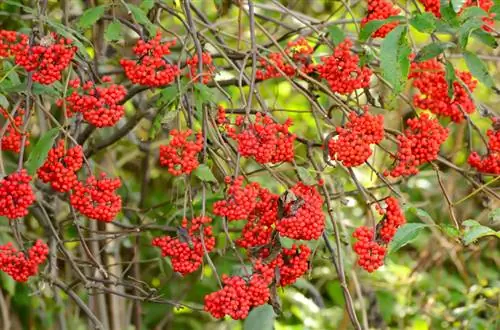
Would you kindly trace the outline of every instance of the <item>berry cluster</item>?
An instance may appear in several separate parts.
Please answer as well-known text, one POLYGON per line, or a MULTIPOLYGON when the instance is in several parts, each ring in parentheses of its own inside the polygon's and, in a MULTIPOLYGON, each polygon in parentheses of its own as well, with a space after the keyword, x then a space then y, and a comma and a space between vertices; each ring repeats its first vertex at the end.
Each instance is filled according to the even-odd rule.
POLYGON ((325 218, 322 209, 323 200, 321 196, 314 186, 309 186, 300 182, 289 190, 295 196, 292 200, 283 202, 283 213, 282 218, 277 221, 276 228, 281 236, 301 240, 307 240, 318 239, 324 229, 324 222, 325 218))
POLYGON ((351 53, 352 41, 346 39, 335 48, 333 54, 322 58, 323 64, 317 66, 316 69, 322 79, 325 79, 328 83, 332 91, 342 94, 348 95, 358 89, 368 87, 369 85, 372 72, 368 67, 359 67, 359 57, 355 54, 351 53))
POLYGON ((164 146, 160 146, 160 165, 163 166, 168 167, 168 171, 173 175, 178 176, 184 174, 188 174, 198 167, 199 163, 197 159, 197 155, 203 148, 203 137, 201 133, 196 133, 196 141, 188 141, 188 138, 194 133, 189 129, 184 131, 172 130, 170 133, 172 139, 168 145, 164 146))
MULTIPOLYGON (((208 53, 202 53, 202 63, 205 70, 201 73, 202 77, 202 84, 206 84, 210 82, 215 72, 215 67, 212 63, 212 56, 208 53)), ((192 79, 196 79, 196 81, 199 81, 198 59, 198 55, 194 55, 193 57, 186 60, 186 64, 189 68, 188 77, 192 79)))
MULTIPOLYGON (((384 20, 392 16, 396 16, 400 13, 400 9, 394 6, 390 1, 384 0, 368 0, 368 9, 367 16, 362 19, 361 24, 363 26, 370 21, 375 20, 384 20)), ((372 34, 373 39, 377 37, 383 38, 400 23, 396 21, 385 24, 372 34)))
POLYGON ((27 251, 27 254, 16 250, 10 242, 5 245, 0 246, 0 269, 12 277, 15 281, 22 282, 26 282, 28 278, 34 275, 38 272, 38 266, 45 262, 49 251, 48 246, 40 240, 37 240, 33 246, 27 251))
POLYGON ((361 165, 371 156, 372 152, 370 145, 378 143, 384 138, 383 115, 374 116, 365 111, 362 115, 357 115, 354 111, 348 115, 349 121, 345 126, 336 128, 337 137, 329 140, 328 145, 329 154, 331 158, 341 162, 345 167, 352 167, 361 165))
POLYGON ((26 216, 28 213, 28 208, 35 200, 35 196, 30 185, 31 177, 23 168, 21 171, 13 173, 4 178, 0 182, 0 216, 4 216, 10 219, 14 219, 26 216))
POLYGON ((174 271, 181 273, 183 275, 194 272, 201 265, 205 251, 208 253, 215 247, 215 239, 212 233, 212 228, 209 224, 213 221, 208 217, 196 217, 189 222, 186 218, 183 219, 178 238, 173 238, 169 236, 153 238, 152 245, 160 248, 162 252, 163 257, 170 257, 174 271), (203 242, 201 235, 203 233, 203 242), (205 250, 203 246, 205 244, 205 250))
POLYGON ((170 48, 176 44, 175 40, 168 42, 161 42, 161 34, 158 33, 154 38, 148 41, 139 40, 133 50, 138 58, 137 60, 121 59, 120 63, 124 69, 126 75, 133 83, 151 87, 159 87, 167 85, 171 83, 180 75, 180 71, 179 67, 168 63, 164 56, 170 54, 170 48))
POLYGON ((77 50, 76 46, 72 46, 72 41, 61 37, 53 32, 42 39, 39 44, 30 46, 28 42, 27 36, 22 36, 20 41, 11 47, 11 51, 15 58, 15 63, 29 72, 33 72, 33 81, 48 85, 61 79, 61 74, 64 69, 69 66, 77 50))
POLYGON ((273 119, 266 115, 258 112, 255 116, 255 121, 244 128, 244 117, 238 116, 235 123, 236 127, 229 126, 229 124, 224 125, 227 132, 228 136, 237 142, 239 154, 244 157, 253 157, 256 162, 263 164, 270 163, 289 162, 293 160, 294 156, 294 151, 293 144, 297 136, 289 132, 289 128, 293 124, 290 118, 283 124, 276 123, 273 119), (236 126, 241 128, 238 133, 236 126))
POLYGON ((419 2, 423 5, 426 12, 428 12, 432 13, 435 17, 439 18, 441 17, 440 8, 440 4, 441 4, 440 0, 419 0, 419 2))
POLYGON ((0 58, 9 57, 12 55, 11 47, 18 42, 18 35, 16 31, 2 30, 0 30, 0 58))
POLYGON ((300 245, 298 248, 295 244, 289 249, 283 248, 281 253, 278 256, 271 264, 276 263, 279 268, 279 282, 280 286, 285 286, 290 285, 296 282, 302 275, 306 273, 309 267, 308 259, 311 253, 311 249, 306 245, 300 245))
POLYGON ((225 178, 226 183, 230 185, 227 191, 228 198, 225 200, 218 201, 213 204, 213 213, 216 215, 225 217, 230 221, 247 219, 251 213, 255 208, 257 204, 257 198, 260 192, 260 185, 257 183, 251 183, 243 187, 243 177, 239 176, 233 180, 229 177, 225 178))
POLYGON ((393 197, 389 197, 384 200, 387 206, 385 210, 383 209, 377 204, 379 214, 384 215, 384 217, 380 224, 380 230, 376 233, 384 243, 389 243, 393 238, 397 231, 399 227, 406 223, 405 217, 400 207, 397 199, 393 197))
POLYGON ((95 176, 88 177, 85 183, 79 182, 74 186, 70 198, 70 202, 73 207, 81 213, 89 218, 105 222, 111 222, 120 211, 122 202, 120 196, 114 192, 122 185, 119 179, 106 178, 106 174, 102 172, 100 180, 94 177, 95 176))
POLYGON ((418 173, 418 166, 436 159, 438 155, 441 145, 447 138, 449 130, 441 126, 436 119, 431 119, 427 113, 423 113, 419 118, 412 118, 407 121, 408 126, 403 135, 398 135, 398 152, 396 156, 397 164, 390 173, 386 172, 383 174, 393 176, 393 177, 414 175, 418 173))
POLYGON ((482 18, 484 24, 482 27, 483 31, 490 32, 494 31, 495 19, 496 14, 495 13, 489 13, 489 12, 495 3, 491 0, 467 0, 463 6, 461 12, 460 10, 459 15, 465 8, 474 6, 483 9, 487 14, 488 12, 488 16, 482 18))
POLYGON ((384 264, 384 259, 386 251, 386 248, 378 243, 374 239, 374 234, 373 229, 363 226, 356 228, 352 236, 358 240, 353 244, 353 249, 358 256, 358 265, 359 265, 369 272, 372 272, 380 267, 384 264))
MULTIPOLYGON (((409 78, 413 78, 413 86, 419 90, 420 94, 414 95, 413 101, 415 106, 422 109, 428 110, 437 115, 446 116, 450 117, 453 121, 458 122, 462 121, 464 117, 464 113, 469 114, 475 111, 475 107, 473 101, 469 96, 466 90, 458 81, 453 81, 453 96, 451 99, 448 94, 448 86, 445 75, 445 70, 443 64, 436 59, 432 59, 424 62, 412 62, 409 78)), ((478 83, 469 72, 456 71, 457 78, 458 76, 472 93, 478 83)))
MULTIPOLYGON (((4 133, 1 139, 1 150, 11 151, 16 153, 20 153, 23 136, 27 136, 24 143, 25 147, 29 145, 29 132, 21 133, 20 130, 22 130, 23 122, 23 118, 25 113, 22 108, 18 108, 17 113, 13 118, 13 122, 11 121, 8 122, 4 133)), ((9 116, 6 110, 0 107, 0 114, 9 121, 9 116)))
POLYGON ((50 183, 53 189, 60 192, 68 192, 78 183, 78 179, 76 173, 82 166, 83 162, 83 152, 82 147, 78 145, 66 151, 64 140, 60 140, 55 148, 51 149, 48 154, 47 158, 42 166, 37 171, 38 176, 44 183, 50 183))
MULTIPOLYGON (((124 107, 120 103, 126 95, 126 90, 122 85, 111 84, 100 86, 95 86, 91 80, 82 85, 78 79, 70 81, 70 86, 75 89, 79 89, 81 86, 81 91, 75 90, 64 100, 58 100, 57 105, 62 106, 65 102, 68 117, 78 112, 82 114, 84 119, 91 124, 97 127, 105 127, 115 125, 124 114, 124 107)), ((110 83, 110 77, 103 77, 103 82, 110 83)))
MULTIPOLYGON (((270 54, 268 59, 262 58, 259 61, 262 67, 263 68, 256 71, 256 78, 260 80, 264 80, 283 76, 281 72, 288 76, 293 76, 297 73, 295 67, 290 64, 286 63, 281 53, 276 52, 270 54)), ((301 37, 294 41, 290 41, 285 49, 285 53, 292 58, 296 67, 303 73, 307 74, 313 71, 315 67, 311 59, 311 55, 314 50, 309 44, 305 38, 301 37)))
MULTIPOLYGON (((488 141, 488 154, 482 157, 476 152, 471 153, 468 159, 468 163, 479 171, 482 172, 494 174, 500 174, 500 129, 495 128, 487 131, 488 141)), ((500 124, 500 120, 496 118, 494 120, 494 127, 500 124)))

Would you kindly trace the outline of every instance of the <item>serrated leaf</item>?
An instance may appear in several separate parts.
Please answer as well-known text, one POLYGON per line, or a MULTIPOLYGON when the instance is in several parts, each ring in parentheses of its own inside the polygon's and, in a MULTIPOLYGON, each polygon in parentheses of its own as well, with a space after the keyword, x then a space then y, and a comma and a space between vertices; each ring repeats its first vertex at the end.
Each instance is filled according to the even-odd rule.
POLYGON ((466 63, 472 75, 485 85, 490 88, 494 87, 494 82, 492 78, 489 73, 487 68, 483 61, 474 53, 468 51, 464 51, 464 56, 466 63))
POLYGON ((89 27, 96 23, 104 14, 106 7, 105 5, 101 5, 96 7, 90 8, 84 11, 82 15, 79 20, 78 25, 82 28, 84 29, 89 27))
POLYGON ((389 246, 389 250, 388 254, 394 253, 402 247, 413 241, 424 228, 429 227, 429 225, 420 223, 408 223, 399 228, 389 246))
POLYGON ((216 178, 209 167, 205 164, 200 164, 192 173, 202 181, 207 182, 211 182, 216 183, 218 182, 216 178))
POLYGON ((474 242, 480 238, 488 236, 495 236, 500 239, 500 233, 495 231, 488 227, 482 225, 474 220, 467 220, 463 222, 462 221, 462 225, 466 227, 464 231, 463 238, 462 238, 465 245, 468 245, 474 242))
POLYGON ((385 37, 382 43, 380 51, 380 57, 382 73, 383 77, 390 83, 393 88, 393 95, 397 95, 402 89, 403 84, 406 82, 410 63, 409 58, 411 51, 406 37, 407 27, 403 26, 398 26, 385 37))
POLYGON ((42 165, 46 158, 50 149, 51 149, 53 145, 55 140, 59 133, 59 128, 53 128, 41 136, 30 153, 27 161, 25 165, 26 169, 30 175, 34 175, 37 169, 42 165))
POLYGON ((253 309, 245 320, 243 326, 243 330, 273 330, 274 326, 274 321, 276 317, 272 306, 267 304, 260 306, 253 309))
POLYGON ((132 15, 137 22, 138 23, 144 25, 147 29, 150 34, 150 35, 154 36, 156 33, 156 28, 151 22, 148 18, 144 11, 140 8, 134 5, 130 4, 128 4, 128 8, 129 8, 132 14, 132 15))
POLYGON ((426 12, 421 14, 416 15, 410 19, 410 23, 414 28, 423 33, 431 33, 435 30, 437 25, 435 16, 432 13, 426 12))
POLYGON ((439 43, 435 42, 437 43, 432 43, 425 46, 418 52, 415 58, 416 63, 417 62, 421 62, 426 61, 435 57, 436 57, 442 53, 448 48, 451 48, 456 46, 455 44, 451 43, 439 43))
POLYGON ((472 36, 484 44, 492 48, 497 48, 498 44, 496 40, 493 36, 482 29, 477 29, 472 32, 472 36))
POLYGON ((316 181, 314 178, 306 168, 299 166, 297 166, 297 170, 299 177, 301 181, 308 185, 312 185, 316 183, 316 181))
POLYGON ((451 0, 451 5, 455 13, 459 13, 462 8, 466 2, 468 0, 451 0))
POLYGON ((146 12, 147 12, 153 8, 155 3, 155 1, 153 0, 143 0, 140 6, 140 8, 146 12))
POLYGON ((359 34, 359 41, 361 42, 365 41, 376 31, 381 27, 386 24, 391 22, 404 20, 405 18, 402 16, 392 16, 384 20, 373 20, 366 23, 362 28, 359 34))
POLYGON ((115 41, 120 39, 121 37, 121 23, 117 20, 113 20, 107 27, 104 35, 106 40, 109 41, 115 41))
POLYGON ((482 24, 483 24, 481 20, 477 18, 471 18, 464 22, 460 27, 458 31, 458 35, 459 45, 462 49, 465 49, 468 43, 469 37, 472 32, 477 29, 481 28, 482 24))
POLYGON ((345 40, 345 34, 339 27, 335 25, 332 25, 328 27, 329 35, 330 39, 334 45, 338 45, 339 44, 343 41, 345 40))
POLYGON ((445 69, 445 78, 447 82, 448 88, 448 95, 450 99, 452 99, 454 94, 454 88, 453 86, 455 81, 457 80, 455 71, 451 62, 447 61, 446 60, 445 69))

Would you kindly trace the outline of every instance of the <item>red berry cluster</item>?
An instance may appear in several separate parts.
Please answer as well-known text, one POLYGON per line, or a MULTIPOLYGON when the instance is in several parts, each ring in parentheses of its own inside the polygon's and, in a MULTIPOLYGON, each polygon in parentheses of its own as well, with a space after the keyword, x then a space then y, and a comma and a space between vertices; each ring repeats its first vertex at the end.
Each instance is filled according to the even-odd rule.
MULTIPOLYGON (((4 125, 7 125, 6 129, 1 139, 1 149, 14 152, 19 153, 21 149, 21 144, 23 139, 23 135, 27 136, 26 137, 24 145, 27 146, 29 145, 29 133, 21 133, 20 130, 22 130, 24 113, 25 115, 24 109, 18 108, 17 113, 13 118, 13 122, 10 121, 4 125)), ((0 114, 8 120, 9 116, 6 110, 0 107, 0 114)))
POLYGON ((282 287, 290 285, 296 282, 298 278, 299 278, 306 273, 309 267, 308 259, 311 253, 311 249, 306 245, 301 245, 297 247, 294 243, 290 249, 283 248, 281 252, 275 260, 271 264, 279 267, 279 283, 282 287))
POLYGON ((168 171, 173 175, 178 176, 184 174, 188 174, 198 167, 199 163, 197 159, 197 155, 203 148, 203 137, 201 133, 196 133, 196 141, 188 141, 188 139, 193 133, 190 129, 183 131, 174 130, 170 132, 172 139, 168 145, 164 146, 160 146, 160 165, 163 166, 168 167, 168 171))
POLYGON ((309 186, 300 182, 290 189, 291 193, 295 196, 295 200, 284 203, 283 208, 283 217, 277 221, 276 228, 281 236, 301 240, 309 240, 318 239, 324 230, 325 218, 322 209, 323 200, 321 196, 314 186, 309 186))
POLYGON ((397 231, 399 227, 406 223, 405 217, 400 207, 397 199, 393 197, 389 197, 384 200, 387 206, 384 210, 377 203, 378 212, 382 215, 384 215, 384 218, 381 222, 381 226, 379 231, 377 234, 384 243, 389 243, 393 238, 397 231))
POLYGON ((204 309, 214 317, 218 318, 222 318, 227 315, 237 320, 246 318, 251 308, 257 306, 262 305, 268 301, 270 292, 268 287, 270 283, 266 277, 255 272, 249 280, 239 276, 234 276, 230 277, 226 275, 222 275, 223 288, 219 291, 213 292, 205 296, 205 300, 204 309))
MULTIPOLYGON (((370 21, 375 20, 384 20, 392 16, 400 14, 400 9, 392 4, 392 2, 385 0, 368 0, 368 9, 367 16, 362 19, 361 24, 363 26, 370 21)), ((385 24, 372 34, 373 39, 377 37, 383 38, 400 23, 396 21, 385 24)))
POLYGON ((16 250, 10 242, 5 245, 0 246, 0 269, 12 277, 15 281, 22 282, 26 282, 28 278, 34 275, 38 272, 38 266, 45 262, 49 251, 48 246, 40 240, 37 240, 33 246, 27 251, 27 254, 16 250))
MULTIPOLYGON (((296 69, 290 64, 286 63, 281 53, 276 52, 270 54, 268 60, 262 57, 259 61, 262 67, 263 68, 256 71, 256 78, 260 80, 264 80, 283 76, 282 75, 281 71, 288 76, 294 76, 296 73, 296 69)), ((289 42, 285 50, 286 54, 291 57, 299 71, 307 74, 313 71, 315 67, 311 59, 311 55, 314 50, 309 44, 305 38, 301 37, 296 40, 289 42)))
POLYGON ((60 192, 68 192, 78 183, 78 179, 76 173, 82 166, 83 162, 83 152, 82 147, 78 145, 66 151, 65 143, 64 140, 60 140, 55 148, 51 149, 48 154, 47 158, 42 166, 37 171, 38 176, 44 183, 50 183, 53 189, 60 192))
POLYGON ((0 58, 6 57, 10 57, 12 54, 11 47, 18 42, 18 35, 16 31, 2 30, 0 30, 0 58))
MULTIPOLYGON (((210 82, 215 72, 215 67, 212 63, 212 56, 208 53, 202 53, 202 63, 205 70, 201 73, 202 77, 202 84, 206 84, 210 82)), ((198 62, 198 55, 194 55, 193 57, 186 60, 186 64, 189 68, 188 77, 197 81, 199 81, 198 62)))
POLYGON ((342 94, 348 95, 358 89, 368 87, 369 85, 372 72, 368 67, 359 67, 359 57, 355 54, 351 53, 352 41, 346 39, 335 48, 333 54, 322 58, 323 64, 317 66, 316 68, 321 78, 326 79, 332 91, 342 94))
POLYGON ((260 191, 260 185, 257 183, 251 183, 243 187, 243 177, 239 176, 233 180, 229 177, 225 178, 226 183, 230 185, 227 191, 228 198, 225 200, 218 201, 213 204, 213 213, 219 216, 225 217, 230 221, 247 219, 251 213, 255 209, 260 191))
POLYGON ((363 226, 356 228, 352 236, 358 240, 353 244, 353 249, 358 256, 358 265, 359 265, 369 272, 372 272, 380 267, 384 264, 384 259, 386 251, 386 248, 378 243, 374 239, 374 234, 373 229, 363 226))
POLYGON ((428 114, 424 113, 418 118, 414 118, 408 119, 407 123, 409 127, 405 130, 404 134, 397 137, 399 146, 396 158, 397 163, 393 170, 389 173, 385 172, 384 174, 393 176, 393 177, 414 175, 418 173, 418 166, 436 159, 440 149, 441 144, 447 139, 449 130, 441 126, 437 119, 431 119, 428 114))
POLYGON ((419 0, 419 2, 423 5, 426 12, 430 12, 431 13, 438 18, 442 17, 441 16, 440 9, 440 4, 441 4, 440 0, 419 0))
POLYGON ((479 171, 482 172, 494 174, 500 174, 500 129, 498 129, 500 122, 499 118, 494 118, 494 128, 487 131, 488 141, 488 154, 482 157, 476 152, 471 153, 468 159, 468 163, 479 171))
POLYGON ((461 14, 465 8, 470 7, 478 7, 482 9, 487 13, 488 13, 488 16, 482 18, 482 19, 485 24, 481 28, 487 32, 492 32, 494 31, 495 19, 496 14, 495 13, 489 13, 491 8, 495 4, 494 1, 490 0, 467 0, 463 6, 461 11, 458 13, 461 14))
POLYGON ((172 265, 174 271, 181 273, 183 275, 194 272, 201 265, 205 251, 203 245, 204 243, 207 253, 213 250, 215 246, 215 238, 213 237, 212 228, 209 224, 213 221, 208 217, 195 217, 190 222, 185 218, 183 219, 179 237, 175 238, 168 236, 153 238, 152 245, 160 248, 162 252, 163 257, 170 257, 172 265), (203 233, 203 242, 200 234, 203 233))
POLYGON ((10 219, 14 219, 26 216, 28 213, 28 208, 35 200, 35 196, 30 185, 32 177, 23 169, 18 172, 13 173, 4 178, 0 182, 0 216, 4 216, 10 219))
MULTIPOLYGON (((450 117, 453 121, 458 122, 462 121, 464 117, 463 112, 469 114, 475 111, 475 107, 473 101, 469 96, 466 91, 458 81, 453 81, 453 96, 451 99, 448 94, 448 86, 445 75, 445 70, 443 64, 436 59, 433 59, 419 63, 412 61, 409 79, 413 78, 413 86, 419 90, 420 94, 414 95, 413 101, 415 106, 422 109, 428 110, 437 115, 446 116, 450 117)), ((478 83, 469 72, 456 71, 457 77, 461 79, 472 93, 478 83)))
MULTIPOLYGON (((81 91, 75 90, 65 99, 67 115, 70 116, 77 112, 82 113, 84 119, 91 124, 97 127, 105 127, 115 125, 124 114, 124 107, 120 103, 126 95, 126 90, 122 85, 111 84, 99 86, 95 86, 91 80, 82 85, 78 79, 70 81, 70 86, 75 89, 79 89, 81 86, 81 91)), ((57 101, 57 106, 61 106, 65 103, 63 99, 57 101)), ((103 77, 103 82, 110 83, 110 77, 103 77)))
POLYGON ((168 42, 161 42, 161 34, 158 33, 154 38, 148 41, 139 40, 133 50, 138 58, 137 60, 121 59, 120 63, 124 69, 126 75, 133 83, 151 87, 158 87, 167 85, 173 82, 180 74, 179 66, 168 63, 164 56, 170 54, 170 48, 176 44, 175 40, 168 42))
POLYGON ((349 121, 345 126, 336 128, 337 137, 329 140, 328 145, 329 154, 331 158, 341 162, 345 167, 352 167, 361 165, 371 156, 372 152, 370 145, 378 143, 383 139, 384 135, 383 116, 381 115, 374 116, 365 111, 362 115, 357 115, 354 111, 348 115, 349 121))
POLYGON ((76 46, 72 46, 72 40, 59 37, 56 33, 52 33, 42 39, 39 44, 30 46, 26 36, 22 37, 20 42, 11 47, 11 51, 14 55, 16 64, 23 67, 27 72, 33 72, 33 81, 48 85, 61 79, 61 74, 64 69, 69 66, 77 50, 76 46))
POLYGON ((297 136, 289 132, 289 128, 293 124, 290 118, 283 124, 276 123, 274 120, 265 114, 257 113, 255 117, 255 121, 244 128, 244 117, 238 116, 235 123, 236 127, 231 127, 227 124, 223 126, 226 129, 228 136, 238 143, 238 150, 242 157, 253 157, 256 162, 263 164, 269 163, 290 162, 294 159, 294 151, 293 144, 297 136), (242 128, 237 132, 236 126, 242 128))
POLYGON ((92 176, 88 178, 85 183, 79 182, 73 187, 73 191, 70 197, 70 202, 73 207, 81 213, 89 218, 105 222, 111 222, 120 211, 122 202, 120 196, 114 192, 122 185, 118 178, 113 179, 107 178, 105 173, 102 173, 100 180, 92 176))

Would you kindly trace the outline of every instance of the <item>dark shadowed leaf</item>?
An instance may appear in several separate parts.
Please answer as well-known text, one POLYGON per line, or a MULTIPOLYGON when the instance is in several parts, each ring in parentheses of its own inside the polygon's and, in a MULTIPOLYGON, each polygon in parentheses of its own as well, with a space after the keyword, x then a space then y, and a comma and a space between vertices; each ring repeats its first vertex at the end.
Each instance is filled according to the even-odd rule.
POLYGON ((474 53, 468 51, 464 51, 464 56, 466 63, 472 75, 485 85, 490 88, 494 87, 494 82, 488 71, 488 70, 484 62, 474 53))
POLYGON ((55 140, 59 133, 59 128, 53 128, 41 136, 30 153, 27 162, 25 163, 25 167, 30 175, 34 175, 37 169, 42 165, 46 158, 50 149, 51 149, 53 145, 55 140))
POLYGON ((389 248, 388 254, 394 253, 402 247, 414 240, 423 229, 430 225, 419 223, 408 223, 398 229, 394 237, 392 242, 390 243, 389 248))
POLYGON ((216 178, 209 167, 205 164, 200 164, 193 172, 193 174, 201 180, 205 182, 211 182, 216 183, 218 182, 216 178))
POLYGON ((332 25, 328 27, 329 35, 330 39, 334 45, 337 45, 343 41, 344 41, 345 37, 345 33, 337 26, 336 25, 332 25))
POLYGON ((436 57, 442 53, 448 48, 451 48, 456 46, 455 44, 451 43, 441 43, 435 42, 437 43, 432 43, 425 46, 418 52, 415 58, 416 63, 417 62, 422 62, 433 58, 436 57))
POLYGON ((243 330, 273 330, 274 326, 274 321, 276 316, 271 305, 265 304, 266 305, 259 306, 253 309, 245 320, 243 326, 243 330))

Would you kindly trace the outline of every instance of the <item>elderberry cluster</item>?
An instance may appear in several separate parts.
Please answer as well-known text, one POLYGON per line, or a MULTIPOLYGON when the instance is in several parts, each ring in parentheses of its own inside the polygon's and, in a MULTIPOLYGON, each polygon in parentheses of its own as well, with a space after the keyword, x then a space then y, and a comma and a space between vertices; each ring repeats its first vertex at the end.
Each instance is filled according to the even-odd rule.
POLYGON ((188 174, 198 167, 199 163, 197 157, 198 153, 203 149, 203 137, 201 133, 197 133, 195 137, 195 141, 189 141, 188 138, 194 133, 189 129, 184 131, 172 130, 170 133, 172 139, 168 145, 160 146, 160 165, 163 166, 168 167, 168 171, 173 175, 178 176, 184 174, 188 174))
MULTIPOLYGON (((367 16, 362 19, 361 24, 363 27, 367 23, 373 20, 384 20, 392 16, 399 15, 401 10, 397 7, 393 5, 390 1, 386 0, 368 0, 368 9, 367 16)), ((373 39, 378 37, 383 38, 396 27, 400 23, 397 21, 394 22, 386 23, 372 34, 373 39)))
POLYGON ((1 138, 1 149, 4 150, 19 153, 21 149, 21 145, 23 140, 23 136, 25 136, 24 147, 29 145, 29 132, 22 133, 23 119, 25 113, 23 108, 18 108, 15 115, 13 117, 11 122, 9 119, 9 115, 6 110, 0 107, 0 114, 7 120, 6 127, 3 135, 1 138))
POLYGON ((28 278, 34 275, 38 272, 38 266, 45 262, 49 251, 48 246, 40 240, 37 240, 33 246, 28 250, 26 254, 21 251, 17 251, 10 242, 4 245, 0 246, 0 269, 6 273, 18 282, 26 282, 28 278))
POLYGON ((488 173, 493 174, 500 174, 500 130, 497 123, 500 123, 499 118, 493 119, 493 124, 494 128, 487 131, 488 141, 488 154, 482 157, 476 152, 471 153, 468 158, 468 162, 471 166, 475 168, 480 172, 488 173))
MULTIPOLYGON (((210 54, 203 52, 202 55, 202 62, 204 70, 201 74, 202 78, 202 84, 206 84, 210 82, 215 72, 215 67, 212 63, 212 58, 210 54)), ((188 77, 197 81, 199 81, 199 76, 200 74, 198 68, 198 55, 194 55, 193 57, 186 60, 186 64, 189 69, 188 73, 188 77)))
POLYGON ((26 170, 23 169, 7 176, 0 181, 0 216, 4 216, 10 219, 22 218, 28 214, 28 208, 36 200, 30 184, 32 177, 28 174, 26 170))

